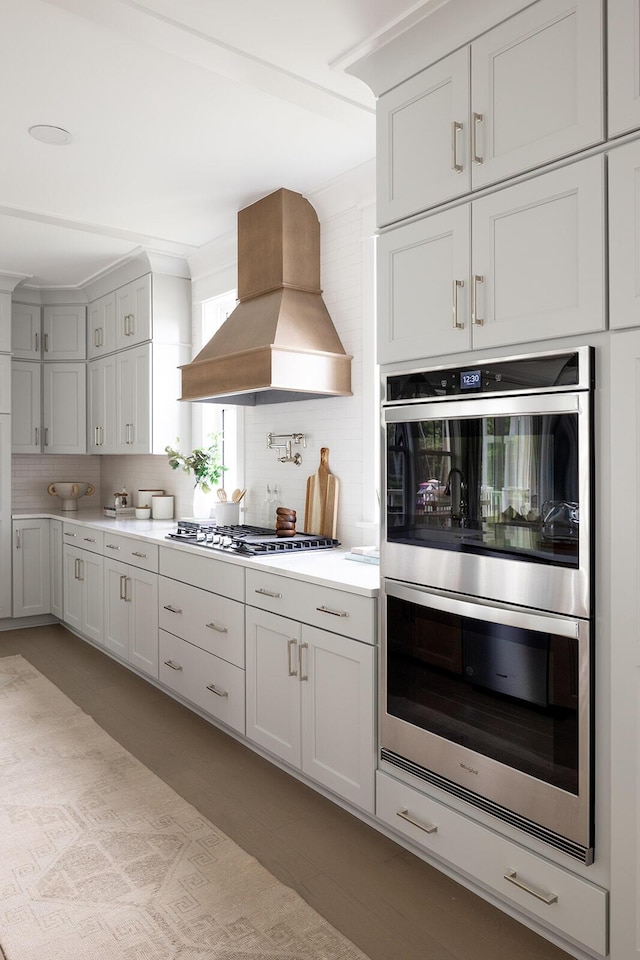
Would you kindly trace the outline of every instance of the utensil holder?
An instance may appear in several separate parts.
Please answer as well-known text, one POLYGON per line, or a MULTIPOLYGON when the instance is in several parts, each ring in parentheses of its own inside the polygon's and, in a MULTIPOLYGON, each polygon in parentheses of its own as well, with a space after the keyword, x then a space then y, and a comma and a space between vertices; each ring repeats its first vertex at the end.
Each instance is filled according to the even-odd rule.
POLYGON ((215 517, 217 525, 222 526, 231 526, 239 524, 239 520, 240 506, 239 502, 228 502, 224 503, 217 503, 214 508, 215 512, 215 517))

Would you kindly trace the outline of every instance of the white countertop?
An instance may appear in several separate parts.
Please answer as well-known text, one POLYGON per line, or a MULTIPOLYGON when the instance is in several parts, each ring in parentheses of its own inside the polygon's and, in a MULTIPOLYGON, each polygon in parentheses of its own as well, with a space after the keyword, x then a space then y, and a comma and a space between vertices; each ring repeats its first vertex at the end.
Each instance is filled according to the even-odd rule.
POLYGON ((14 513, 13 520, 46 518, 61 519, 66 522, 79 523, 98 529, 155 542, 162 546, 224 561, 249 568, 257 568, 279 573, 292 578, 332 587, 367 596, 377 597, 379 589, 379 567, 374 564, 347 559, 348 551, 337 549, 329 549, 296 553, 284 553, 257 558, 206 550, 201 547, 167 539, 167 534, 176 530, 177 520, 160 520, 114 519, 105 517, 100 510, 58 511, 47 511, 14 513))

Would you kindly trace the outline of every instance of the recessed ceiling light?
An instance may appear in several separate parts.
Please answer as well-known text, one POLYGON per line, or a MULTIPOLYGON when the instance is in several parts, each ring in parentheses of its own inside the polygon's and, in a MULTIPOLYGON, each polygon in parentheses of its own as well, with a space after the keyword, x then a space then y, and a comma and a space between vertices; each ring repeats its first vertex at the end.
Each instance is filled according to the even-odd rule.
POLYGON ((37 140, 50 145, 65 145, 70 143, 73 139, 71 133, 60 127, 51 125, 41 124, 32 126, 28 130, 29 134, 37 140))

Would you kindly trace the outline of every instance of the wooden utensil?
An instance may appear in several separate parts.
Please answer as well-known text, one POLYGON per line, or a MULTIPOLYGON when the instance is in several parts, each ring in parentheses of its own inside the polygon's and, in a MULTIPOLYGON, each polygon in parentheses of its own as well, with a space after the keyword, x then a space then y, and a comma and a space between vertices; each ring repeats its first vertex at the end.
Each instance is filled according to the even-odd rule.
POLYGON ((320 451, 320 463, 316 474, 308 477, 305 509, 304 532, 335 538, 337 525, 337 509, 339 486, 339 481, 329 470, 328 462, 330 449, 323 446, 320 451))

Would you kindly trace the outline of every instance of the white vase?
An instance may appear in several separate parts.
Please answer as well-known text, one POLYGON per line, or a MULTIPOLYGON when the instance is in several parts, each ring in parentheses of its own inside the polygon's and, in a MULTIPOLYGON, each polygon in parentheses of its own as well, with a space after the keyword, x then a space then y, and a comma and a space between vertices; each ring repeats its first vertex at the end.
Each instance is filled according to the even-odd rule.
POLYGON ((213 492, 204 493, 200 485, 198 485, 194 488, 193 507, 193 517, 199 519, 209 519, 211 516, 217 502, 217 498, 213 492))

